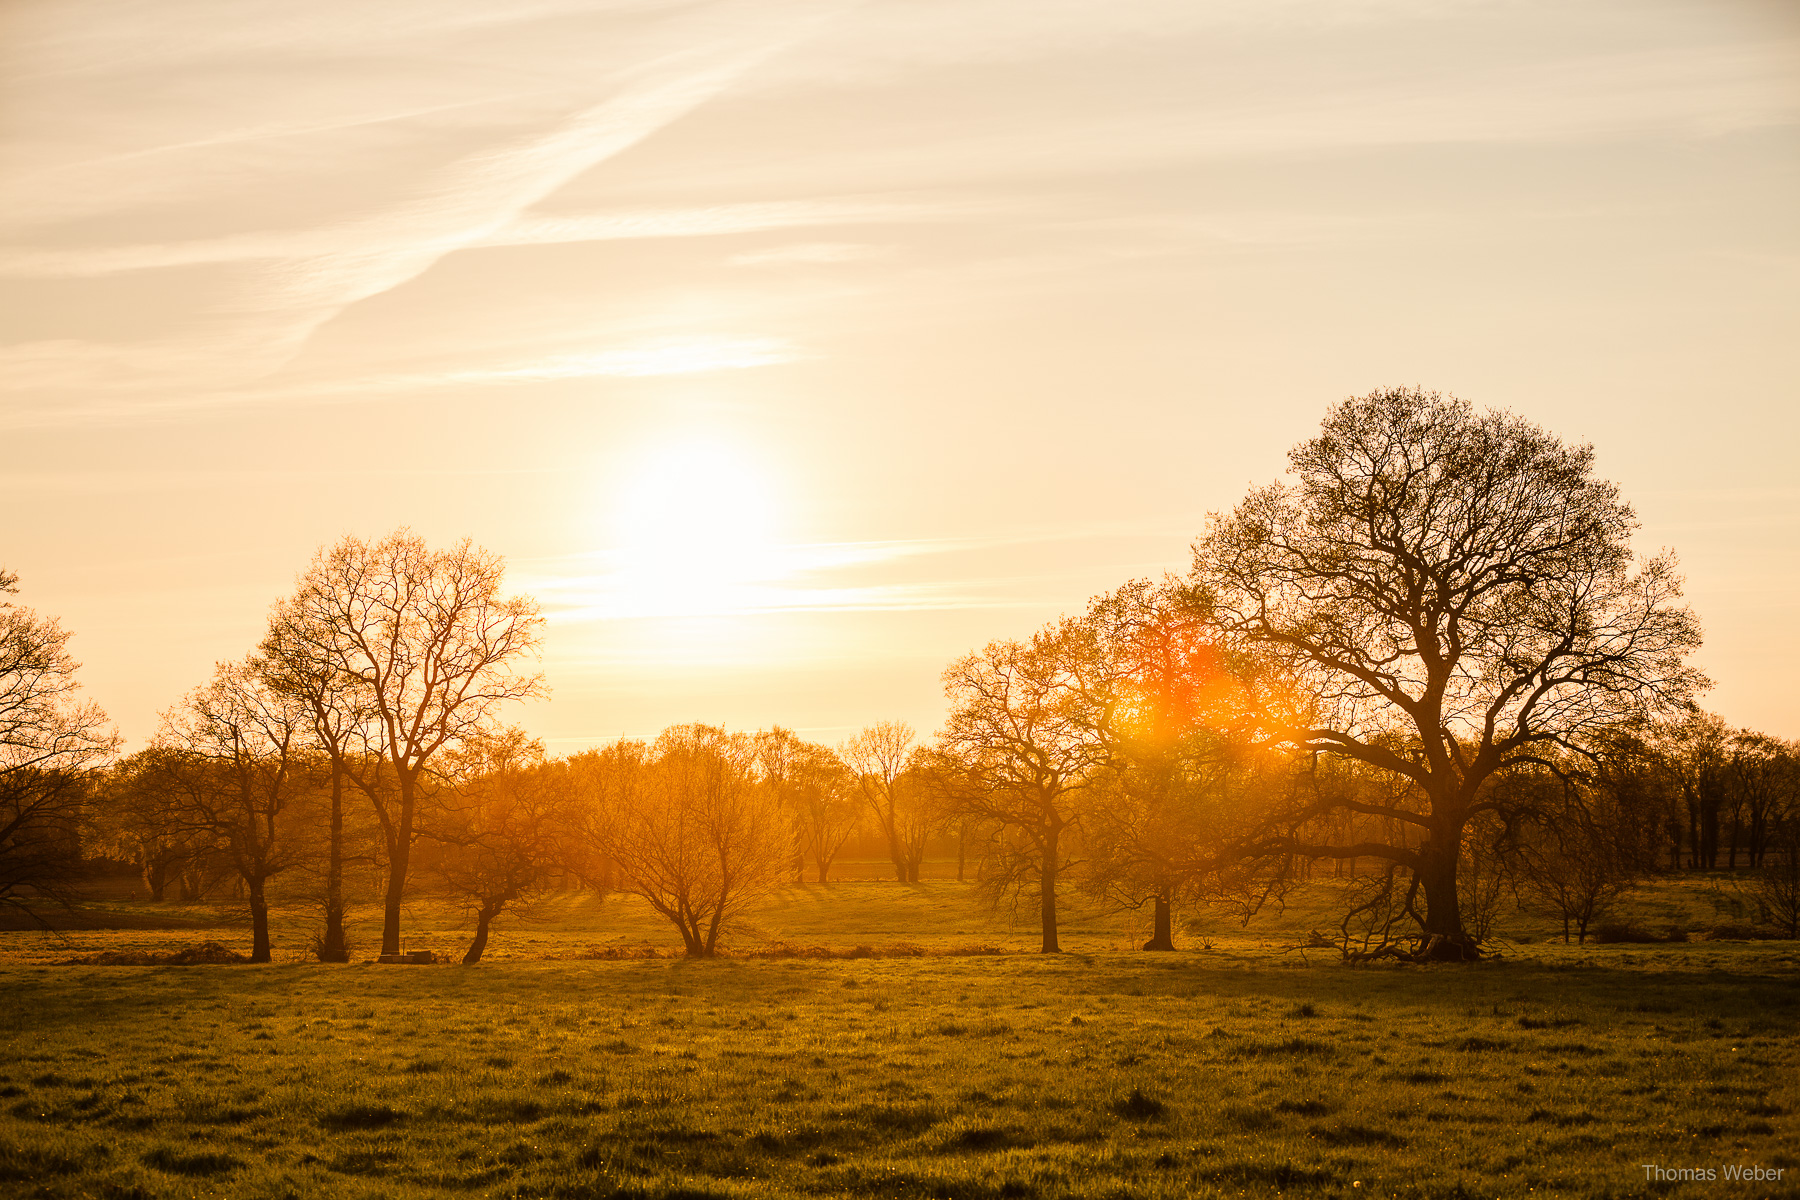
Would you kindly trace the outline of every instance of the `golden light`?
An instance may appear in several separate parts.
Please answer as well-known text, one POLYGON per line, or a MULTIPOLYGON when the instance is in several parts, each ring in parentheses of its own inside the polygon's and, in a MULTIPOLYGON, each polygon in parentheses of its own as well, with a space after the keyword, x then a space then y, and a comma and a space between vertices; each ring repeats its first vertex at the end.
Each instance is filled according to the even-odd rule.
POLYGON ((745 447, 722 441, 688 440, 647 452, 627 478, 614 515, 618 565, 612 581, 610 609, 618 616, 693 616, 738 611, 753 603, 755 586, 783 574, 775 538, 777 519, 776 491, 770 472, 745 447))

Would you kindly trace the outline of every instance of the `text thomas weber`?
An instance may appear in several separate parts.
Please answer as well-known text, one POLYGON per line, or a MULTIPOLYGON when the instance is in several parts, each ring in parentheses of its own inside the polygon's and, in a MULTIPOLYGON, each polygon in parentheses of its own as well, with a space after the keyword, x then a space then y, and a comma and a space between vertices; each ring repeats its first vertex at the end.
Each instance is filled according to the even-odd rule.
POLYGON ((1715 1167, 1687 1167, 1683 1168, 1665 1167, 1654 1164, 1639 1164, 1645 1175, 1646 1182, 1676 1182, 1680 1181, 1701 1182, 1730 1181, 1738 1182, 1783 1181, 1785 1168, 1767 1168, 1751 1164, 1731 1163, 1715 1167))

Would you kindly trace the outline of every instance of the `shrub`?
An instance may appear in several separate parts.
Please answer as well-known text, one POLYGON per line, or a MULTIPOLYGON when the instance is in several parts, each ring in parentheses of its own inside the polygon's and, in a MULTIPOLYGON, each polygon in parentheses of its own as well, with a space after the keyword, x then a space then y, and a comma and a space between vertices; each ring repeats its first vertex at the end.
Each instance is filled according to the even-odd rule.
POLYGON ((230 950, 216 942, 210 941, 186 949, 165 954, 158 954, 142 951, 126 951, 108 952, 67 960, 67 965, 138 966, 182 965, 224 965, 248 963, 249 959, 245 956, 230 950))
POLYGON ((340 940, 337 946, 328 945, 327 931, 322 929, 313 934, 309 943, 309 951, 317 961, 332 963, 347 963, 353 960, 355 948, 347 932, 340 931, 340 940))

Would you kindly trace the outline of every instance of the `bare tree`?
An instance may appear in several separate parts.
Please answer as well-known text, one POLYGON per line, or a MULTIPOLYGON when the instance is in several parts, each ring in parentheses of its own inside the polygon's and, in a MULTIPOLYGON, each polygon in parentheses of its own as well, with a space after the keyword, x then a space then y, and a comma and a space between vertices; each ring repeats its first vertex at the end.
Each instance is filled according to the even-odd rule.
POLYGON ((1079 817, 1075 805, 1109 755, 1094 733, 1106 717, 1095 710, 1097 689, 1083 674, 1093 663, 1092 636, 1076 622, 1062 622, 1024 642, 998 641, 948 667, 943 678, 951 705, 934 770, 953 796, 957 810, 977 819, 993 831, 983 869, 986 883, 1014 896, 1035 884, 1039 902, 1042 952, 1058 953, 1057 886, 1066 867, 1064 837, 1079 817))
MULTIPOLYGON (((80 857, 80 834, 88 799, 86 772, 116 751, 119 742, 98 706, 75 700, 77 664, 66 650, 70 635, 54 621, 0 599, 0 905, 17 909, 42 925, 39 910, 46 901, 66 907, 76 895, 80 857)), ((0 569, 0 597, 17 593, 17 576, 0 569)))
POLYGON ((1584 772, 1579 763, 1565 762, 1560 770, 1518 770, 1494 783, 1494 790, 1506 794, 1501 807, 1524 816, 1511 827, 1508 849, 1523 896, 1561 918, 1564 941, 1584 942, 1589 931, 1649 870, 1657 824, 1646 816, 1639 772, 1619 754, 1600 759, 1600 772, 1584 772))
POLYGON ((348 962, 351 955, 345 925, 344 872, 348 858, 346 831, 346 789, 352 779, 367 796, 389 786, 392 773, 384 772, 371 690, 332 656, 318 653, 318 647, 331 641, 327 630, 312 630, 312 636, 301 636, 308 620, 318 617, 299 610, 293 600, 278 602, 259 655, 268 684, 300 705, 310 721, 312 740, 324 752, 328 767, 328 810, 322 905, 325 925, 316 938, 315 953, 321 962, 348 962))
POLYGON ((797 875, 803 878, 806 859, 811 858, 815 865, 817 882, 827 883, 831 863, 857 828, 858 813, 851 773, 836 753, 826 747, 800 739, 782 727, 756 734, 757 755, 765 783, 772 788, 789 815, 793 825, 797 875))
POLYGON ((574 757, 570 765, 583 809, 582 834, 588 861, 610 863, 617 888, 640 896, 679 929, 689 958, 713 957, 722 931, 779 883, 792 842, 777 799, 759 777, 753 739, 705 725, 682 725, 665 730, 651 746, 629 741, 574 757))
POLYGON ((152 748, 129 755, 95 777, 89 841, 109 855, 137 865, 148 899, 162 902, 173 885, 183 899, 195 898, 183 883, 191 878, 193 869, 213 848, 213 839, 172 827, 163 819, 168 800, 157 790, 165 751, 152 748))
POLYGON ((1682 802, 1677 817, 1685 823, 1682 832, 1687 852, 1686 859, 1689 869, 1711 870, 1717 866, 1721 817, 1731 791, 1729 743, 1732 731, 1720 717, 1710 713, 1695 711, 1659 726, 1657 740, 1665 768, 1682 802))
POLYGON ((879 721, 845 742, 839 749, 839 755, 852 772, 863 800, 882 832, 899 882, 918 882, 924 851, 937 820, 928 789, 915 786, 906 777, 915 747, 915 733, 911 726, 901 721, 879 721))
POLYGON ((369 747, 380 772, 343 771, 373 803, 383 831, 389 875, 384 900, 383 955, 399 952, 401 908, 412 848, 418 835, 419 804, 431 785, 434 755, 486 729, 504 704, 545 694, 541 674, 516 671, 516 661, 537 651, 542 621, 531 598, 501 596, 503 561, 465 540, 447 551, 431 551, 419 537, 403 529, 373 543, 350 537, 318 555, 293 597, 276 608, 269 644, 291 675, 350 686, 369 715, 369 747))
POLYGON ((1793 810, 1800 801, 1800 749, 1790 742, 1746 729, 1735 732, 1730 739, 1726 771, 1732 795, 1733 822, 1730 835, 1728 866, 1734 870, 1741 842, 1751 868, 1764 867, 1771 838, 1789 822, 1793 810))
POLYGON ((460 746, 453 760, 453 808, 436 836, 440 842, 430 867, 448 894, 462 903, 476 921, 476 931, 462 963, 479 964, 488 943, 492 922, 504 912, 529 918, 553 888, 558 864, 566 794, 565 782, 548 768, 541 743, 514 727, 460 746))
POLYGON ((1085 708, 1101 722, 1091 733, 1107 754, 1085 807, 1083 889, 1126 909, 1153 908, 1153 932, 1144 950, 1173 950, 1173 910, 1178 903, 1220 898, 1242 887, 1226 848, 1247 833, 1264 808, 1263 794, 1271 785, 1271 766, 1285 779, 1287 756, 1257 746, 1244 676, 1248 665, 1233 662, 1220 646, 1204 607, 1179 588, 1160 588, 1139 579, 1095 600, 1083 620, 1100 663, 1081 674, 1081 685, 1093 691, 1085 708))
POLYGON ((1594 478, 1592 447, 1569 445, 1509 412, 1476 413, 1465 401, 1401 388, 1346 400, 1329 411, 1320 434, 1289 454, 1297 483, 1259 488, 1196 543, 1192 582, 1214 600, 1216 620, 1247 649, 1289 672, 1315 704, 1312 722, 1293 739, 1298 747, 1351 757, 1407 780, 1414 790, 1406 802, 1360 809, 1406 828, 1407 838, 1345 846, 1273 829, 1263 850, 1306 857, 1372 856, 1398 864, 1417 878, 1425 903, 1418 954, 1453 959, 1477 955, 1458 906, 1457 871, 1466 823, 1496 801, 1485 789, 1494 776, 1571 748, 1591 729, 1685 705, 1705 680, 1683 660, 1701 640, 1696 619, 1679 604, 1680 580, 1670 553, 1637 564, 1629 543, 1638 521, 1613 484, 1594 478))
POLYGON ((252 963, 271 960, 267 881, 303 861, 308 848, 284 816, 297 794, 307 786, 307 717, 289 698, 266 685, 262 664, 254 660, 218 666, 213 679, 165 715, 155 743, 164 753, 155 762, 162 775, 158 792, 167 802, 159 818, 166 829, 217 841, 247 888, 253 931, 252 963))
POLYGON ((1800 937, 1800 820, 1790 819, 1775 828, 1770 839, 1769 852, 1756 872, 1742 889, 1758 904, 1759 915, 1777 926, 1790 938, 1800 937))

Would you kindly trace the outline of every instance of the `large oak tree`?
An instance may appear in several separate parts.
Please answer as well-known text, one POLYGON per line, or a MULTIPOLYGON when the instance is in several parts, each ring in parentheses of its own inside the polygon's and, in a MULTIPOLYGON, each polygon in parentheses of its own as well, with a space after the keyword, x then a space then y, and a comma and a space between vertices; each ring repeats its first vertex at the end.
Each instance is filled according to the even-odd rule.
POLYGON ((1680 603, 1680 579, 1671 553, 1639 561, 1629 544, 1638 522, 1614 484, 1595 477, 1592 446, 1571 445, 1510 412, 1477 412, 1465 401, 1409 388, 1351 398, 1330 409, 1320 433, 1289 453, 1294 481, 1257 489, 1195 544, 1192 582, 1210 594, 1219 623, 1250 652, 1266 656, 1304 688, 1315 713, 1294 739, 1301 747, 1360 760, 1406 784, 1391 801, 1344 796, 1329 801, 1390 822, 1402 835, 1345 845, 1311 841, 1303 832, 1273 832, 1260 849, 1293 856, 1381 857, 1412 873, 1425 897, 1421 954, 1459 959, 1478 952, 1458 910, 1457 871, 1465 827, 1484 809, 1498 806, 1488 781, 1523 763, 1551 767, 1559 750, 1580 751, 1583 734, 1628 718, 1679 707, 1705 682, 1684 660, 1701 640, 1697 621, 1680 603))

